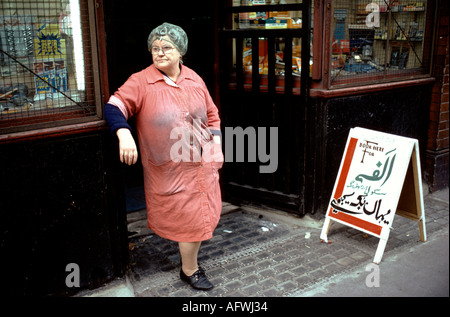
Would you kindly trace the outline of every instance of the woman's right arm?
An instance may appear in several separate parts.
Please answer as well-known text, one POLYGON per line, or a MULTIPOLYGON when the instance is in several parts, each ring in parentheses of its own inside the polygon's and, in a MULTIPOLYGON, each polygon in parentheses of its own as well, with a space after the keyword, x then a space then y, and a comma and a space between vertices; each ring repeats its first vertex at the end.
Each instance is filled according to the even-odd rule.
POLYGON ((133 137, 131 133, 131 128, 122 112, 116 106, 107 103, 105 106, 105 119, 110 127, 112 133, 117 135, 119 142, 119 149, 120 161, 128 165, 132 165, 137 162, 138 154, 136 144, 133 137))
POLYGON ((116 134, 119 140, 119 149, 120 161, 128 165, 132 165, 136 163, 138 158, 138 153, 135 141, 129 129, 125 128, 121 128, 116 131, 116 134))

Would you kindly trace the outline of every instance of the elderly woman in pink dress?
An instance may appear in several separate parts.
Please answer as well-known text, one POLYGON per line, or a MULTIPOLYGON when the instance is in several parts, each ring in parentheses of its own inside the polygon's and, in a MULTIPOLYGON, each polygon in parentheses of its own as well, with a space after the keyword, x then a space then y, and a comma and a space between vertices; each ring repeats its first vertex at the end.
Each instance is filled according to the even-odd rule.
POLYGON ((130 165, 135 164, 138 158, 137 148, 126 119, 135 115, 141 162, 143 166, 148 225, 158 236, 178 242, 181 260, 180 278, 196 289, 208 290, 213 287, 202 268, 196 263, 201 242, 211 238, 220 218, 221 210, 221 196, 218 171, 224 162, 220 142, 220 120, 217 109, 202 79, 192 70, 182 64, 182 58, 187 50, 188 39, 183 29, 175 25, 164 23, 153 30, 148 37, 148 47, 153 59, 152 65, 132 75, 110 98, 105 107, 105 117, 113 133, 117 135, 119 142, 119 153, 121 162, 130 165))

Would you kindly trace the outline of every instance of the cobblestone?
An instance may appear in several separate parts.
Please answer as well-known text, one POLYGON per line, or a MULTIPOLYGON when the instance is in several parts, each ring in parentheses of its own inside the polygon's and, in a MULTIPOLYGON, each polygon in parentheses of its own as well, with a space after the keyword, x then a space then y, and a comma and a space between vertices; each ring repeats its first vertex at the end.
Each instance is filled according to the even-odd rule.
MULTIPOLYGON (((143 297, 167 296, 172 297, 195 297, 200 296, 223 297, 237 297, 260 296, 266 297, 298 295, 319 281, 327 280, 342 272, 352 272, 352 268, 372 262, 379 240, 354 229, 334 223, 330 228, 329 237, 331 243, 321 243, 319 237, 323 218, 312 218, 319 225, 313 226, 292 225, 290 215, 286 215, 286 221, 270 217, 270 212, 261 210, 261 215, 253 208, 250 212, 244 207, 234 207, 233 212, 223 215, 212 239, 203 243, 199 255, 199 261, 216 288, 208 292, 193 290, 179 279, 180 261, 177 243, 165 240, 153 234, 131 238, 129 243, 133 245, 131 252, 131 266, 129 274, 136 296, 143 297)), ((384 254, 400 248, 404 248, 419 243, 419 230, 416 222, 396 215, 384 254)), ((426 226, 428 235, 448 227, 448 202, 426 199, 426 226)))

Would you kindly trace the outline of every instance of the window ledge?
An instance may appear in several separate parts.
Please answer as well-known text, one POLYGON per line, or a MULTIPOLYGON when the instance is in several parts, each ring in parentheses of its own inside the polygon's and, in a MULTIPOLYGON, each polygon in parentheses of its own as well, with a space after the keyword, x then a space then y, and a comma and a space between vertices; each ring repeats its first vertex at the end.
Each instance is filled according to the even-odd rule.
POLYGON ((95 121, 82 123, 70 125, 27 131, 0 135, 0 144, 10 143, 17 142, 41 139, 52 137, 64 136, 107 129, 108 127, 105 120, 97 120, 95 121))
POLYGON ((330 98, 341 97, 345 96, 365 93, 369 93, 386 90, 402 88, 420 85, 432 84, 436 79, 433 77, 426 78, 418 79, 404 81, 384 83, 381 83, 363 86, 351 87, 336 89, 314 89, 314 88, 310 90, 310 96, 314 98, 330 98))

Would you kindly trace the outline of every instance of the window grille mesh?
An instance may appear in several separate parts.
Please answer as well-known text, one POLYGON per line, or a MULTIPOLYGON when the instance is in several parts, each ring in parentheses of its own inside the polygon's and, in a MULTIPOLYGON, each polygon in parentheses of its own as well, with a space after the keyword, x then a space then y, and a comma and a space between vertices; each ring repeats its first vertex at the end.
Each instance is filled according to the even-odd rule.
POLYGON ((426 40, 427 16, 428 4, 426 0, 419 1, 405 0, 334 0, 333 5, 332 27, 331 34, 332 39, 330 80, 332 84, 359 82, 378 80, 394 79, 399 77, 423 74, 426 69, 428 61, 427 48, 429 44, 426 40))
POLYGON ((96 113, 92 54, 88 5, 86 0, 0 0, 0 129, 48 122, 90 116, 96 113))

